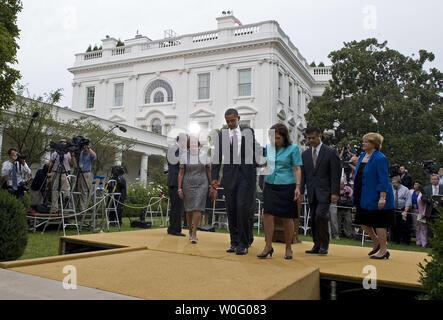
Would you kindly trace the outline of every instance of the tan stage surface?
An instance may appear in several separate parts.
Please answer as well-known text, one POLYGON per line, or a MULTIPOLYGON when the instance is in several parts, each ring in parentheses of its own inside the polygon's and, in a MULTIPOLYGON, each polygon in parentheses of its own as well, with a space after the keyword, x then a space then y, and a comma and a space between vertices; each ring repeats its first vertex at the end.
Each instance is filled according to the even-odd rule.
POLYGON ((283 260, 285 244, 274 243, 274 257, 262 260, 256 257, 264 247, 264 238, 256 237, 248 255, 240 256, 224 252, 229 246, 229 234, 205 232, 198 232, 199 243, 195 245, 190 243, 187 237, 178 237, 165 234, 167 229, 149 229, 138 231, 107 233, 65 237, 60 237, 60 249, 64 242, 77 242, 85 244, 98 244, 121 249, 107 250, 20 261, 0 263, 0 267, 19 272, 61 281, 66 277, 62 270, 67 264, 76 267, 78 285, 146 299, 198 300, 301 299, 320 299, 320 276, 332 279, 362 282, 367 273, 363 272, 364 266, 371 265, 376 267, 377 284, 417 290, 422 288, 419 282, 418 263, 429 257, 426 253, 392 250, 390 260, 371 260, 367 254, 370 249, 355 246, 331 245, 327 256, 311 255, 305 254, 305 250, 312 248, 312 242, 306 242, 293 245, 294 258, 290 260, 283 260))

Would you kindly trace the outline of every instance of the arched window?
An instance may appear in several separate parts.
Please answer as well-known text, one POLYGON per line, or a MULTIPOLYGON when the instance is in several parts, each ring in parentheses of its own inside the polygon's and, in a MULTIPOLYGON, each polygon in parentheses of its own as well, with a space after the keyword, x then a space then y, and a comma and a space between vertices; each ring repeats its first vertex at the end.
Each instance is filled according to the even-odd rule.
POLYGON ((156 93, 155 91, 154 98, 154 103, 160 103, 164 102, 164 95, 162 91, 157 91, 156 93))
MULTIPOLYGON (((171 87, 166 81, 162 80, 154 80, 148 87, 145 94, 145 104, 147 104, 151 103, 151 96, 155 89, 159 88, 163 88, 166 92, 166 99, 163 95, 163 102, 167 101, 168 102, 172 102, 173 100, 173 92, 171 87)), ((154 96, 154 103, 156 103, 157 91, 154 96)))
POLYGON ((151 121, 151 130, 153 133, 162 134, 162 127, 161 120, 157 118, 156 118, 151 121))

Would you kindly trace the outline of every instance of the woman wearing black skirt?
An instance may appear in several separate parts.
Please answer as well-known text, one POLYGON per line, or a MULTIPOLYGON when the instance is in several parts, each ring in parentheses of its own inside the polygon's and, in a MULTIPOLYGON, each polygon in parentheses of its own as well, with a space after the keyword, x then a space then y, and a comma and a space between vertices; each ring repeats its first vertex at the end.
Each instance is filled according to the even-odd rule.
POLYGON ((389 259, 390 254, 387 250, 387 227, 393 226, 394 216, 394 202, 393 189, 389 179, 389 164, 387 159, 384 154, 379 151, 383 141, 383 137, 377 133, 368 133, 363 138, 363 148, 365 152, 361 155, 356 168, 356 175, 354 183, 354 204, 357 208, 357 210, 354 223, 360 225, 365 232, 370 236, 374 244, 373 250, 368 253, 372 259, 389 259))
POLYGON ((294 230, 294 219, 298 217, 297 208, 297 201, 300 196, 301 168, 302 162, 299 146, 290 143, 289 132, 286 126, 282 124, 276 124, 270 128, 275 131, 275 137, 271 139, 271 144, 266 146, 266 173, 265 184, 263 193, 264 197, 264 227, 266 244, 261 254, 257 258, 265 258, 269 255, 272 257, 274 250, 272 246, 272 241, 274 230, 274 216, 283 218, 285 239, 286 244, 285 259, 292 259, 292 241, 294 230))

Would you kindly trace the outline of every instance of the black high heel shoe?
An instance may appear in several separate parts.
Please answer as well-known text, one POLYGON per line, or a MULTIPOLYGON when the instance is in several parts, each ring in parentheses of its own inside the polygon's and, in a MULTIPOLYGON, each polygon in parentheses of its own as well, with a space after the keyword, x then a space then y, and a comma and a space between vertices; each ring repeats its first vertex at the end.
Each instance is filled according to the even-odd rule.
POLYGON ((372 256, 369 258, 373 259, 377 259, 381 260, 387 258, 385 259, 389 259, 390 255, 389 251, 387 251, 384 255, 379 257, 377 256, 372 256))
POLYGON ((271 258, 272 257, 274 250, 272 247, 271 250, 270 250, 266 253, 262 253, 257 255, 258 258, 263 259, 267 257, 269 254, 271 258))
POLYGON ((286 255, 285 254, 284 259, 289 260, 290 260, 294 257, 291 255, 286 255))
POLYGON ((367 254, 370 256, 378 252, 380 248, 380 245, 378 245, 378 246, 367 254))

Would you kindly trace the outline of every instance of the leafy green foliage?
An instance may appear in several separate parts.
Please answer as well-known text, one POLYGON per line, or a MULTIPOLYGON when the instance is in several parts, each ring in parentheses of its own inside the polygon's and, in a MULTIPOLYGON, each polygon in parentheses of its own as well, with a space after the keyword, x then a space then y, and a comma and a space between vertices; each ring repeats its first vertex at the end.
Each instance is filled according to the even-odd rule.
POLYGON ((166 163, 166 157, 164 156, 156 155, 152 155, 149 157, 148 170, 148 181, 152 182, 157 185, 166 185, 167 180, 167 176, 164 172, 164 168, 166 163))
POLYGON ((116 47, 124 46, 124 44, 120 39, 119 37, 117 44, 116 43, 116 47))
POLYGON ((0 190, 0 261, 5 261, 14 260, 20 257, 23 253, 26 247, 27 241, 27 223, 25 209, 21 201, 17 199, 5 190, 0 190))
MULTIPOLYGON (((66 122, 62 122, 58 117, 58 109, 53 104, 59 101, 62 95, 60 88, 41 97, 23 98, 26 91, 25 87, 17 85, 17 97, 15 105, 15 112, 4 125, 4 150, 13 147, 17 148, 23 144, 22 153, 26 155, 28 166, 36 163, 40 163, 42 157, 48 148, 51 141, 57 142, 62 138, 70 140, 74 137, 81 135, 90 140, 90 145, 97 155, 97 161, 95 161, 93 169, 94 173, 101 172, 103 173, 111 167, 114 163, 117 150, 124 152, 128 150, 134 145, 133 141, 121 138, 112 132, 108 132, 108 128, 102 128, 98 122, 88 117, 84 117, 66 122), (26 131, 34 112, 39 112, 39 116, 34 119, 29 131, 27 138, 25 139, 26 131)), ((8 157, 4 153, 3 158, 8 157)))
MULTIPOLYGON (((163 195, 167 197, 167 193, 168 191, 165 185, 158 184, 154 184, 146 186, 143 183, 137 182, 130 185, 127 189, 127 199, 125 203, 128 207, 124 207, 123 216, 139 216, 141 211, 140 207, 146 207, 149 203, 151 197, 160 197, 163 195)), ((163 213, 166 215, 167 204, 167 200, 162 200, 161 204, 163 213)), ((153 209, 153 210, 157 209, 157 204, 153 209)))
POLYGON ((22 10, 22 4, 20 0, 2 0, 0 3, 0 112, 7 109, 12 105, 15 96, 13 88, 14 84, 20 77, 20 73, 10 65, 17 62, 16 57, 17 51, 19 47, 16 41, 19 35, 19 30, 17 26, 17 14, 22 10))
POLYGON ((359 42, 353 41, 345 44, 342 49, 331 52, 329 56, 332 62, 332 79, 321 97, 315 98, 310 102, 306 116, 309 125, 315 125, 324 130, 332 130, 336 125, 335 136, 328 142, 340 148, 349 143, 361 151, 362 136, 369 132, 379 132, 385 139, 382 152, 386 154, 391 164, 405 164, 415 178, 423 178, 422 161, 432 159, 439 163, 443 163, 443 147, 440 143, 443 130, 443 98, 442 94, 443 77, 441 72, 434 68, 426 72, 423 68, 425 63, 434 61, 434 54, 420 49, 418 58, 406 57, 397 51, 387 47, 387 42, 380 43, 375 39, 367 39, 359 42))
POLYGON ((432 247, 432 251, 430 255, 432 258, 431 262, 425 259, 426 265, 419 263, 420 271, 420 280, 425 290, 426 294, 421 296, 420 299, 425 300, 443 300, 443 217, 443 210, 440 210, 440 218, 435 221, 433 225, 431 225, 434 235, 430 240, 432 247))

